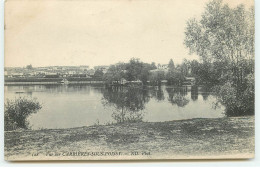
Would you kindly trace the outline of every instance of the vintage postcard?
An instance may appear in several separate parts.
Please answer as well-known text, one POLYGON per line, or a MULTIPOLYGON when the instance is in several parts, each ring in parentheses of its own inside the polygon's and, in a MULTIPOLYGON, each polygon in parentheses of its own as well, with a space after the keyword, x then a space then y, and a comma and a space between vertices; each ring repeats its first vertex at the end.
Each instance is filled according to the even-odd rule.
POLYGON ((6 0, 5 5, 5 27, 4 110, 4 139, 5 159, 9 161, 50 160, 148 160, 171 159, 246 159, 253 158, 255 153, 255 53, 254 47, 255 37, 254 0, 248 0, 6 0))

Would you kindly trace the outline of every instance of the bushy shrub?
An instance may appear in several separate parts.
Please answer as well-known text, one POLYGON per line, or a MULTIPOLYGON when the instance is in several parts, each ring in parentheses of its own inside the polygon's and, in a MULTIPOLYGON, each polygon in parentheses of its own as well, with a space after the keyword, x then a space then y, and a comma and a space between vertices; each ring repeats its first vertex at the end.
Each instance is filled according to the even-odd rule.
POLYGON ((6 131, 10 130, 14 130, 17 128, 29 129, 28 128, 28 124, 27 119, 30 114, 35 113, 42 108, 41 104, 35 99, 21 98, 22 97, 12 100, 7 100, 5 104, 5 110, 4 114, 5 128, 6 131))
POLYGON ((145 116, 141 113, 139 112, 135 112, 121 113, 115 112, 112 114, 112 118, 116 121, 115 122, 119 124, 120 123, 131 123, 142 122, 143 120, 143 116, 145 116))
POLYGON ((179 107, 183 107, 185 106, 189 103, 189 99, 188 99, 184 96, 183 96, 180 94, 175 94, 170 98, 170 102, 173 104, 175 104, 179 107))
POLYGON ((254 87, 254 76, 253 74, 249 74, 246 78, 245 82, 244 87, 236 88, 231 82, 227 82, 223 85, 221 86, 217 86, 214 88, 215 94, 216 92, 218 102, 216 104, 220 103, 224 105, 226 107, 225 112, 227 116, 234 116, 249 115, 253 115, 254 113, 254 94, 255 96, 254 87))

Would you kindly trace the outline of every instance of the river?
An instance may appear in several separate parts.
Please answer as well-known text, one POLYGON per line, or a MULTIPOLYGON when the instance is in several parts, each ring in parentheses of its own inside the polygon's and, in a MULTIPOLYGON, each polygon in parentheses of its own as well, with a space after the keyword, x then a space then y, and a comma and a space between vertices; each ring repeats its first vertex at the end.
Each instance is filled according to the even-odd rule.
POLYGON ((117 122, 136 122, 140 121, 155 122, 159 122, 177 120, 199 118, 219 118, 224 116, 224 106, 215 107, 216 99, 206 87, 171 87, 167 86, 157 87, 133 88, 125 87, 116 87, 108 89, 101 85, 68 85, 13 85, 5 86, 5 100, 10 99, 10 100, 21 97, 36 98, 42 105, 42 109, 36 113, 31 115, 28 119, 30 127, 35 130, 40 129, 52 129, 71 128, 84 126, 108 124, 117 122))

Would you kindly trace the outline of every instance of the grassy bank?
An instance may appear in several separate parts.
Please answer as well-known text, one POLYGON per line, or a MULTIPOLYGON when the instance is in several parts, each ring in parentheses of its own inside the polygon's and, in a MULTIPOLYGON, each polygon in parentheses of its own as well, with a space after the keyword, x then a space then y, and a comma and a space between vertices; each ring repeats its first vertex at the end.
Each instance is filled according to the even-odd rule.
POLYGON ((88 159, 92 160, 107 159, 157 159, 161 158, 168 159, 177 158, 175 159, 191 158, 232 158, 241 157, 246 158, 254 156, 254 116, 227 118, 209 119, 198 119, 152 123, 148 122, 110 125, 103 125, 66 129, 33 130, 21 131, 5 132, 5 159, 10 160, 16 160, 23 159, 30 160, 51 159, 55 160, 60 159, 70 160, 71 159, 88 159))

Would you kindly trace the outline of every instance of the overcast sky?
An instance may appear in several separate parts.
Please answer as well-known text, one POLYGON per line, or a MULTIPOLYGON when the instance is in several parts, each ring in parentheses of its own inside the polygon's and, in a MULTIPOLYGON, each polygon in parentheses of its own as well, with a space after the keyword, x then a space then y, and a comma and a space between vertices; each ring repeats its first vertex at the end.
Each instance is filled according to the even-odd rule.
MULTIPOLYGON (((39 0, 8 0, 5 9, 5 67, 18 66, 25 66, 31 63, 34 67, 38 66, 75 65, 87 65, 91 66, 100 65, 108 65, 119 62, 126 62, 133 57, 140 58, 141 61, 150 63, 153 62, 165 64, 172 58, 175 63, 179 63, 185 58, 190 59, 199 58, 195 55, 189 55, 189 52, 183 44, 184 38, 184 28, 188 19, 194 17, 199 17, 203 11, 207 0, 95 0, 80 0, 76 1, 62 0, 47 0, 43 1, 39 0)), ((232 7, 240 3, 247 3, 247 8, 253 4, 253 0, 226 0, 223 2, 229 2, 232 7)))

